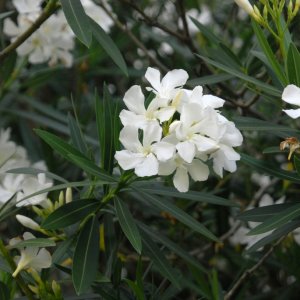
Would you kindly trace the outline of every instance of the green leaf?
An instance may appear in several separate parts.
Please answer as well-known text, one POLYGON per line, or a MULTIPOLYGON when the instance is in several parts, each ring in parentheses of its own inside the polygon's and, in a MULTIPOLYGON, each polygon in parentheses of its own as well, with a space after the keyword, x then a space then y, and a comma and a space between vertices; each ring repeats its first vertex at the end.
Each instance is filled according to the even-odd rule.
MULTIPOLYGON (((265 131, 271 134, 277 135, 281 137, 282 136, 286 137, 288 135, 300 135, 300 131, 289 127, 287 126, 280 125, 266 121, 254 118, 246 117, 234 117, 233 119, 237 127, 241 130, 247 130, 254 131, 252 130, 261 131, 265 131)), ((279 145, 278 148, 279 150, 279 145)))
POLYGON ((261 239, 250 247, 251 248, 247 249, 246 253, 250 253, 255 251, 261 248, 275 240, 279 239, 281 237, 286 235, 290 232, 294 230, 300 226, 300 222, 298 221, 291 221, 281 227, 280 227, 275 230, 269 235, 261 239))
POLYGON ((264 33, 260 27, 257 23, 258 22, 253 21, 252 24, 253 28, 260 45, 270 64, 274 73, 275 73, 283 86, 287 86, 287 80, 285 75, 281 66, 278 62, 278 60, 275 56, 266 38, 264 33))
POLYGON ((296 156, 298 155, 294 155, 294 165, 297 172, 300 177, 300 159, 296 156))
POLYGON ((282 92, 276 88, 260 81, 251 76, 245 74, 237 70, 231 68, 225 65, 211 59, 198 54, 195 54, 203 60, 212 65, 222 70, 239 78, 247 82, 251 83, 260 88, 265 92, 269 94, 277 97, 281 97, 282 92))
POLYGON ((128 76, 128 73, 127 66, 122 55, 120 51, 113 41, 110 37, 93 19, 89 18, 90 20, 90 24, 94 38, 96 39, 106 52, 112 59, 125 75, 128 76))
POLYGON ((143 231, 149 235, 152 239, 160 243, 165 246, 170 250, 186 261, 188 263, 202 272, 205 273, 207 272, 205 268, 191 255, 186 251, 183 249, 176 243, 172 241, 165 236, 158 232, 153 230, 148 226, 140 222, 138 224, 142 231, 143 231))
POLYGON ((96 165, 90 160, 84 157, 70 154, 69 157, 71 158, 72 162, 81 168, 86 172, 91 175, 93 175, 100 179, 105 181, 108 182, 113 183, 117 182, 117 179, 110 175, 105 171, 100 168, 96 165))
POLYGON ((124 233, 133 247, 137 252, 139 254, 141 254, 142 250, 142 242, 141 237, 139 231, 131 214, 128 208, 122 199, 118 198, 115 198, 114 203, 115 208, 117 217, 118 217, 119 223, 124 233))
POLYGON ((10 290, 8 286, 7 285, 0 281, 0 299, 7 300, 11 299, 10 294, 10 290))
POLYGON ((81 157, 82 155, 78 150, 55 135, 46 131, 45 131, 38 129, 33 130, 38 134, 38 136, 42 138, 48 145, 56 151, 67 160, 70 160, 70 154, 81 157))
POLYGON ((241 154, 241 158, 242 162, 259 171, 276 177, 280 179, 287 180, 292 181, 290 182, 300 183, 300 179, 297 173, 290 171, 286 171, 279 168, 277 168, 270 164, 261 160, 259 160, 245 154, 241 154))
POLYGON ((68 238, 68 239, 61 242, 57 245, 56 249, 52 255, 52 263, 54 264, 58 264, 62 262, 67 256, 68 258, 68 250, 69 252, 71 248, 73 243, 74 243, 74 238, 68 238))
POLYGON ((137 284, 138 283, 136 283, 132 281, 133 280, 125 279, 125 281, 133 292, 134 292, 135 295, 137 300, 145 300, 145 297, 143 292, 137 284))
POLYGON ((29 167, 27 168, 21 168, 11 169, 5 172, 7 173, 18 174, 22 174, 37 175, 41 173, 44 173, 48 179, 49 178, 62 182, 67 183, 68 183, 68 181, 62 177, 48 171, 33 168, 29 167))
POLYGON ((99 225, 98 221, 97 216, 93 216, 87 220, 80 232, 76 246, 73 258, 72 276, 72 280, 77 294, 79 295, 88 290, 91 285, 96 278, 98 268, 99 248, 99 225))
POLYGON ((79 200, 68 203, 60 207, 48 216, 41 226, 45 229, 52 230, 63 228, 80 221, 88 215, 95 212, 99 206, 100 202, 96 200, 88 199, 82 199, 84 200, 79 200))
POLYGON ((161 199, 153 195, 142 192, 138 190, 139 195, 143 197, 146 201, 147 202, 153 206, 163 211, 165 211, 169 213, 179 221, 181 222, 193 230, 214 241, 218 241, 218 238, 212 233, 203 225, 179 208, 173 204, 169 201, 166 201, 166 199, 161 199))
POLYGON ((238 215, 237 218, 238 219, 245 221, 262 222, 271 217, 294 205, 295 204, 289 203, 284 203, 282 204, 277 204, 260 207, 254 208, 250 210, 248 210, 238 215))
POLYGON ((68 123, 70 131, 71 140, 73 145, 84 155, 86 156, 88 155, 88 151, 85 140, 84 140, 80 126, 78 123, 71 114, 68 114, 68 123))
POLYGON ((238 204, 226 199, 207 193, 194 191, 189 191, 185 193, 181 193, 176 190, 173 188, 164 187, 156 186, 152 188, 148 188, 142 186, 138 188, 145 193, 154 194, 165 196, 173 197, 181 199, 185 199, 194 201, 201 202, 218 205, 238 207, 240 206, 238 204))
POLYGON ((60 0, 65 15, 68 23, 76 36, 80 41, 88 47, 89 47, 92 41, 92 32, 90 26, 89 17, 87 16, 81 3, 81 1, 67 0, 60 0))
POLYGON ((32 238, 34 239, 30 239, 22 241, 10 247, 13 248, 18 248, 18 249, 26 247, 51 247, 56 246, 56 243, 52 240, 45 238, 32 238))
MULTIPOLYGON (((9 265, 3 257, 4 256, 0 255, 0 271, 2 271, 6 272, 10 274, 11 272, 12 271, 10 266, 9 265)), ((0 299, 2 299, 1 297, 0 299)))
POLYGON ((286 64, 289 82, 290 84, 294 84, 298 86, 300 86, 300 68, 299 70, 300 62, 300 54, 298 50, 294 44, 292 43, 291 43, 288 50, 287 59, 286 64))
POLYGON ((297 204, 290 207, 270 218, 250 231, 247 235, 255 235, 267 232, 274 229, 286 224, 287 223, 291 220, 299 216, 300 216, 300 204, 297 204))
POLYGON ((196 19, 192 17, 189 18, 193 21, 193 22, 198 28, 201 33, 213 44, 218 44, 222 41, 209 29, 209 27, 202 24, 196 19))
POLYGON ((224 73, 219 73, 221 74, 209 75, 198 78, 192 79, 187 81, 187 85, 193 87, 195 87, 199 85, 210 85, 229 80, 233 78, 234 78, 234 76, 230 74, 224 73))
POLYGON ((175 273, 169 262, 162 253, 162 252, 159 248, 152 240, 147 234, 143 233, 142 235, 143 245, 143 251, 153 262, 159 272, 171 282, 179 289, 180 289, 180 283, 179 279, 175 273))

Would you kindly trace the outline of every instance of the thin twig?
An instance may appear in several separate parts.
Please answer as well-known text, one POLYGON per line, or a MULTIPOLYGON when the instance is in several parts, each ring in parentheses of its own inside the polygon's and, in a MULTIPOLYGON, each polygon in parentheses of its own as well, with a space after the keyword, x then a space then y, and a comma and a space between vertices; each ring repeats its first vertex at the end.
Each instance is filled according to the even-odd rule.
POLYGON ((35 20, 29 28, 20 35, 17 39, 4 49, 0 52, 0 63, 1 63, 8 57, 10 53, 16 49, 22 44, 37 30, 38 30, 41 25, 55 12, 58 7, 57 2, 57 0, 50 0, 41 15, 35 20))
POLYGON ((154 64, 160 69, 165 72, 169 71, 167 67, 165 66, 158 60, 152 55, 150 54, 148 50, 143 44, 132 32, 127 26, 119 21, 107 8, 102 1, 99 4, 116 25, 119 28, 126 34, 127 34, 130 39, 143 51, 148 58, 150 62, 154 64))
POLYGON ((230 300, 236 291, 238 290, 245 280, 247 280, 258 268, 262 266, 262 265, 269 257, 272 254, 276 247, 277 246, 285 239, 285 236, 283 236, 272 246, 270 248, 261 258, 255 265, 248 269, 244 271, 244 272, 230 290, 225 294, 224 299, 225 300, 230 300))

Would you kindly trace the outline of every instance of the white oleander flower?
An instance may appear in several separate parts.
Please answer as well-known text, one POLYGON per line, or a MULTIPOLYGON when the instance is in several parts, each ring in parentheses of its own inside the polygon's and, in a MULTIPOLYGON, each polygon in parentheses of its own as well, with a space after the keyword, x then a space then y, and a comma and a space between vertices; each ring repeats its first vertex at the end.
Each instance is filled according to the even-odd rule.
POLYGON ((161 79, 161 75, 158 70, 150 67, 149 66, 145 74, 145 77, 152 86, 147 88, 148 91, 152 91, 156 96, 156 98, 169 102, 174 99, 181 88, 186 82, 189 76, 186 71, 181 69, 177 69, 170 71, 161 79))
POLYGON ((191 163, 195 156, 197 151, 203 154, 208 154, 216 151, 219 147, 216 141, 209 136, 217 134, 214 132, 219 130, 217 122, 217 113, 212 109, 206 108, 204 111, 198 103, 189 103, 183 106, 181 115, 179 121, 175 121, 170 125, 169 134, 174 134, 178 142, 176 146, 178 153, 187 163, 191 163))
POLYGON ((181 192, 187 192, 189 188, 189 174, 194 181, 204 181, 208 179, 209 174, 209 170, 208 166, 203 163, 200 159, 194 159, 189 163, 183 160, 179 155, 174 155, 171 159, 164 162, 159 162, 159 168, 158 175, 166 176, 171 174, 175 172, 173 179, 173 183, 176 189, 181 192))
POLYGON ((116 152, 115 157, 121 167, 125 170, 134 169, 136 175, 140 177, 157 175, 159 165, 159 161, 165 161, 169 159, 174 155, 175 149, 174 145, 161 141, 162 131, 161 127, 157 123, 148 124, 143 131, 143 143, 140 142, 138 136, 139 133, 137 128, 133 126, 127 126, 122 129, 120 135, 120 140, 126 150, 118 151, 116 152))
MULTIPOLYGON (((59 61, 61 61, 65 66, 69 67, 72 65, 73 57, 70 52, 74 47, 74 36, 65 18, 64 14, 61 11, 53 15, 42 24, 39 29, 32 34, 28 39, 17 48, 17 52, 19 56, 28 56, 28 61, 34 64, 48 62, 49 65, 53 65, 59 61)), ((17 25, 12 20, 8 18, 4 20, 4 26, 3 30, 6 35, 10 37, 12 42, 27 29, 30 27, 38 15, 29 15, 24 13, 20 13, 17 18, 17 25)))
MULTIPOLYGON (((17 267, 12 276, 16 277, 21 270, 32 268, 37 271, 39 272, 40 270, 44 268, 48 268, 51 266, 52 262, 51 254, 44 248, 35 247, 31 246, 33 247, 24 247, 24 248, 20 250, 21 256, 18 256, 14 259, 16 259, 17 267)), ((23 235, 23 239, 26 240, 35 239, 36 237, 30 233, 26 231, 23 235)), ((20 242, 20 239, 13 239, 10 241, 10 245, 12 246, 16 245, 16 243, 20 242)))
MULTIPOLYGON (((291 84, 286 87, 285 88, 282 95, 282 100, 290 104, 300 106, 300 88, 295 85, 291 84)), ((283 110, 287 115, 294 119, 300 117, 300 108, 296 109, 283 110)))
POLYGON ((225 101, 218 97, 211 95, 203 95, 203 88, 199 85, 192 90, 188 90, 183 88, 188 76, 184 70, 174 70, 167 73, 161 80, 159 70, 148 68, 145 76, 152 86, 146 89, 153 92, 155 96, 145 108, 145 97, 140 86, 134 85, 125 93, 124 100, 128 110, 122 110, 120 114, 121 123, 125 126, 120 133, 120 139, 126 150, 116 152, 115 158, 124 170, 135 169, 136 176, 167 175, 175 174, 173 178, 174 185, 180 192, 187 192, 189 184, 189 175, 195 181, 203 181, 207 179, 209 174, 209 169, 205 162, 210 159, 213 161, 213 169, 219 176, 223 177, 223 169, 232 172, 236 170, 236 161, 240 159, 240 155, 232 148, 241 145, 243 138, 240 132, 234 124, 221 115, 217 109, 223 106, 225 101), (144 131, 143 144, 138 140, 139 128, 144 131))
POLYGON ((6 174, 0 184, 0 205, 4 204, 12 198, 19 192, 21 188, 20 188, 25 178, 26 177, 22 174, 6 174))
POLYGON ((233 148, 241 145, 243 141, 243 137, 240 132, 235 126, 234 123, 229 121, 224 117, 219 114, 219 126, 223 130, 218 132, 222 133, 217 137, 215 137, 218 145, 220 148, 209 156, 213 159, 213 168, 216 174, 223 178, 223 169, 224 169, 230 172, 235 172, 237 167, 236 165, 236 161, 240 160, 240 156, 233 148))
POLYGON ((30 176, 25 178, 21 185, 21 191, 17 193, 17 202, 16 206, 21 207, 21 206, 34 205, 40 204, 44 201, 45 201, 47 197, 47 193, 38 194, 38 195, 22 200, 24 198, 30 195, 50 187, 53 186, 53 182, 46 178, 45 174, 44 173, 40 173, 36 177, 30 176))

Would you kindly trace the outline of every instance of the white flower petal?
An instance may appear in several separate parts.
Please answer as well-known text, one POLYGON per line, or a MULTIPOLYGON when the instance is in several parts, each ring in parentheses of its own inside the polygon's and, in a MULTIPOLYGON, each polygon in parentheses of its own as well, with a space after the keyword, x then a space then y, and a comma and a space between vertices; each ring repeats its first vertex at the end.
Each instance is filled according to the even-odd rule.
POLYGON ((167 176, 173 173, 176 169, 176 163, 174 159, 170 159, 170 160, 163 162, 159 162, 159 168, 158 175, 165 176, 167 176))
POLYGON ((144 129, 143 142, 143 146, 145 147, 149 147, 153 142, 157 142, 161 140, 162 132, 162 128, 158 125, 160 124, 156 123, 152 122, 153 123, 148 123, 146 127, 144 129))
POLYGON ((182 167, 178 167, 180 168, 177 168, 176 172, 173 178, 173 182, 176 189, 180 192, 187 192, 189 188, 189 181, 188 174, 186 168, 182 167))
POLYGON ((178 143, 176 146, 176 148, 178 151, 178 153, 182 159, 186 161, 187 163, 191 163, 192 162, 194 158, 196 153, 196 149, 194 144, 193 143, 189 141, 185 141, 185 142, 178 143))
POLYGON ((145 100, 144 94, 143 94, 140 86, 136 85, 133 85, 125 94, 123 100, 125 104, 129 110, 136 113, 137 114, 145 114, 146 109, 145 108, 144 104, 145 100))
POLYGON ((157 175, 159 165, 157 160, 155 156, 151 153, 145 158, 144 158, 143 162, 136 166, 135 170, 135 174, 140 177, 151 176, 157 175))
POLYGON ((145 77, 155 90, 159 92, 161 88, 160 77, 160 72, 156 69, 149 67, 148 66, 146 73, 145 72, 145 77))
POLYGON ((162 122, 168 121, 174 114, 176 110, 175 107, 171 106, 166 107, 162 108, 155 113, 156 118, 162 122))
POLYGON ((287 115, 294 119, 298 118, 299 116, 300 118, 300 109, 291 109, 287 110, 283 110, 287 115))
POLYGON ((12 37, 17 36, 21 33, 21 30, 16 25, 10 18, 4 20, 3 31, 5 34, 12 37))
POLYGON ((282 95, 282 100, 290 104, 292 104, 300 106, 300 88, 295 85, 291 84, 293 85, 289 85, 286 87, 285 88, 282 95))
POLYGON ((177 87, 180 87, 184 85, 189 77, 187 72, 185 70, 179 69, 174 69, 176 70, 169 71, 163 78, 161 82, 161 84, 164 90, 171 90, 177 87))
POLYGON ((199 135, 194 135, 193 139, 192 140, 195 144, 199 152, 210 153, 211 153, 219 149, 219 146, 217 142, 210 138, 199 135))
POLYGON ((208 166, 203 163, 199 160, 195 159, 189 166, 188 164, 188 171, 194 181, 204 181, 208 179, 209 174, 209 170, 208 166))
POLYGON ((152 152, 156 155, 159 161, 166 161, 170 159, 174 156, 175 150, 175 146, 172 144, 165 142, 162 141, 154 144, 153 144, 152 148, 152 152))
POLYGON ((121 122, 123 125, 124 126, 133 126, 138 128, 142 128, 146 125, 147 121, 144 115, 138 115, 131 111, 123 109, 120 113, 119 117, 120 117, 121 122))
POLYGON ((119 139, 125 148, 125 149, 129 150, 133 152, 137 152, 139 151, 137 150, 142 148, 142 146, 138 138, 138 128, 137 128, 133 126, 126 126, 121 130, 119 139))
POLYGON ((201 100, 202 100, 203 105, 204 109, 206 107, 218 108, 223 106, 225 102, 226 101, 218 97, 211 95, 204 95, 201 100))
POLYGON ((40 269, 44 268, 48 268, 51 266, 52 262, 51 254, 44 248, 42 248, 38 253, 32 260, 30 264, 31 267, 39 271, 40 269))
POLYGON ((140 153, 134 153, 127 150, 124 150, 120 151, 116 151, 115 158, 118 162, 118 164, 123 168, 121 169, 127 170, 135 168, 138 164, 142 163, 144 159, 144 155, 140 153))

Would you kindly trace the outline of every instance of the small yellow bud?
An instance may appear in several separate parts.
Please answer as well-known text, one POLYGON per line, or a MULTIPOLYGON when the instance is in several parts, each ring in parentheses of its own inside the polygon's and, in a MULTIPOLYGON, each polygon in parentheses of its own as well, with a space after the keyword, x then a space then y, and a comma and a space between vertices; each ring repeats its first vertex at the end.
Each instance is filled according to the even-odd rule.
POLYGON ((64 194, 62 190, 59 195, 59 197, 58 201, 60 206, 62 206, 64 203, 64 194))
POLYGON ((40 225, 34 221, 32 219, 22 215, 17 214, 19 215, 16 215, 16 220, 17 218, 18 222, 22 224, 23 226, 36 231, 39 231, 40 227, 40 225))
POLYGON ((68 203, 72 202, 72 190, 69 186, 66 190, 66 203, 68 203))

